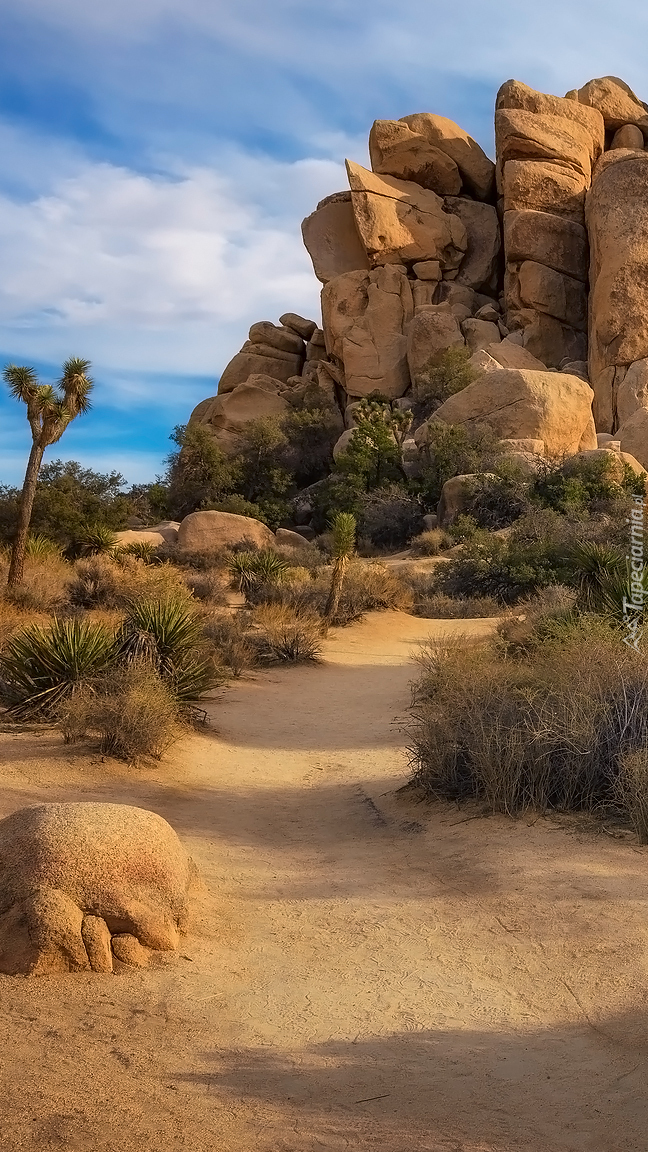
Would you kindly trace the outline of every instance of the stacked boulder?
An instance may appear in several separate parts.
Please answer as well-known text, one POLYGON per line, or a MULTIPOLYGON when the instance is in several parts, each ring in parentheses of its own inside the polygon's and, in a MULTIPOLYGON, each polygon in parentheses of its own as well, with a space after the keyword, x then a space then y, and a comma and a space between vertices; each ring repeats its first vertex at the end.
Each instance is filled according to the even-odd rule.
MULTIPOLYGON (((348 188, 325 198, 302 224, 303 239, 322 287, 322 326, 292 313, 252 325, 248 340, 221 375, 217 396, 201 403, 190 418, 208 426, 226 451, 234 451, 241 426, 254 417, 283 415, 311 384, 318 384, 340 415, 338 454, 348 440, 357 401, 375 392, 406 405, 412 389, 438 355, 452 348, 467 348, 478 379, 434 413, 434 420, 486 424, 507 442, 535 443, 534 452, 552 455, 596 450, 598 432, 648 467, 648 312, 643 285, 648 247, 648 110, 622 81, 607 76, 559 97, 536 92, 516 80, 507 81, 498 93, 495 116, 497 163, 465 131, 448 119, 425 112, 374 123, 369 136, 370 170, 347 160, 348 188)), ((426 429, 417 428, 409 451, 425 449, 426 429)))

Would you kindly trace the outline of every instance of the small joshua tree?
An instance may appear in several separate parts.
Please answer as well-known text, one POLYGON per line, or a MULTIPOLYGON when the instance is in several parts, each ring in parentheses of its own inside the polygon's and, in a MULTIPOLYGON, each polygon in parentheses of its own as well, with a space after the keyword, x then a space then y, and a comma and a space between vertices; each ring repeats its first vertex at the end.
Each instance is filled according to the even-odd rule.
POLYGON ((334 517, 331 523, 333 539, 333 567, 330 590, 324 613, 325 625, 330 625, 337 611, 345 574, 349 560, 355 546, 356 520, 352 514, 347 512, 339 512, 334 517))
POLYGON ((8 364, 3 371, 3 378, 8 385, 12 396, 25 404, 32 435, 32 444, 20 499, 17 530, 13 546, 7 587, 16 587, 22 582, 25 556, 35 493, 45 448, 60 439, 68 425, 80 414, 87 412, 90 406, 89 397, 93 384, 87 373, 90 366, 89 361, 72 357, 65 362, 61 379, 57 387, 40 383, 33 368, 8 364))

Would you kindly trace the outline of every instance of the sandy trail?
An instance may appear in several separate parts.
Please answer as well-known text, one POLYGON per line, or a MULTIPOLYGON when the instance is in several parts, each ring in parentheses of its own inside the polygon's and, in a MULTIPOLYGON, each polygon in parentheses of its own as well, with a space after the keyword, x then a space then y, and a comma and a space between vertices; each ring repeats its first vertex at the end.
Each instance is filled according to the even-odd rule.
POLYGON ((407 775, 400 721, 409 702, 410 651, 418 639, 443 632, 487 633, 490 622, 431 622, 387 612, 331 635, 322 667, 274 671, 228 689, 210 708, 217 732, 185 741, 163 765, 141 771, 72 753, 50 736, 0 736, 0 815, 42 799, 113 799, 156 809, 174 825, 199 864, 205 883, 192 934, 176 967, 130 975, 0 980, 0 1045, 3 1095, 1 1131, 3 1149, 278 1152, 350 1149, 402 1152, 620 1152, 648 1148, 646 851, 604 836, 576 835, 549 821, 470 820, 454 808, 416 806, 393 793, 407 775))

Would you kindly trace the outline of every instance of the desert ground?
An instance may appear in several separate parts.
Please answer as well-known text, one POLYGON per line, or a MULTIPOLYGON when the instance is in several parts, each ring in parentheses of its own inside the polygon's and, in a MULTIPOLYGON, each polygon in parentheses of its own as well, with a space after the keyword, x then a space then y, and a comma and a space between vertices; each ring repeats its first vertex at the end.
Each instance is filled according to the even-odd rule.
POLYGON ((404 721, 416 670, 410 659, 417 642, 433 634, 488 634, 494 621, 429 621, 389 611, 329 634, 323 664, 256 674, 214 694, 209 703, 210 729, 175 746, 162 763, 137 769, 65 746, 50 732, 4 730, 0 735, 0 815, 43 800, 111 800, 154 809, 172 824, 200 867, 204 887, 196 900, 193 928, 174 964, 150 971, 34 978, 1 977, 2 1149, 132 1152, 307 1152, 348 1149, 412 1152, 622 1152, 647 1148, 648 987, 647 852, 629 839, 559 819, 482 817, 464 808, 424 804, 396 791, 409 776, 404 721))

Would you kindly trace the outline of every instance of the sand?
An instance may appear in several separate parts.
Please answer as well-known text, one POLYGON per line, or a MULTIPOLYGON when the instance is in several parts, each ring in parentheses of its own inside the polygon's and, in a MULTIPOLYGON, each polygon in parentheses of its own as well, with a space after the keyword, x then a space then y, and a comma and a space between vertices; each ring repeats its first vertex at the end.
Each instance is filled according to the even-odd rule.
POLYGON ((417 804, 394 791, 408 777, 403 720, 409 700, 410 654, 418 639, 447 632, 486 634, 493 622, 422 621, 392 611, 330 634, 323 666, 273 670, 223 690, 209 705, 213 731, 186 739, 158 766, 135 769, 64 747, 53 734, 0 733, 0 816, 40 800, 120 800, 156 810, 174 826, 200 867, 206 886, 196 905, 193 930, 174 967, 130 974, 0 979, 1 1136, 3 1150, 107 1150, 111 1152, 308 1152, 343 1149, 420 1152, 622 1152, 647 1148, 648 873, 646 851, 625 840, 544 819, 475 818, 465 809, 417 804))

